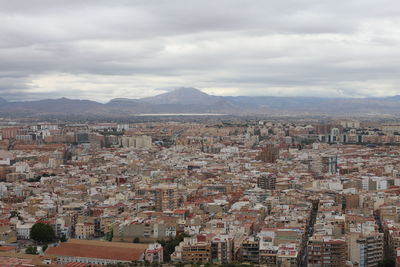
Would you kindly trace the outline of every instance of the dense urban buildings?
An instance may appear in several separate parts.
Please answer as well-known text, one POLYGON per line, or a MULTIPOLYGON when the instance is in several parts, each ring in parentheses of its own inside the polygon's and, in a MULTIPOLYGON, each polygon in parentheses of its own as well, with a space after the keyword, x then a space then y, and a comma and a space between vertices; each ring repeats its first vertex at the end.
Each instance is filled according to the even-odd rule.
POLYGON ((137 263, 167 264, 178 265, 182 263, 236 264, 243 263, 269 266, 382 266, 383 262, 400 262, 400 148, 394 124, 352 120, 326 121, 243 120, 226 122, 217 119, 213 122, 174 121, 129 123, 73 123, 0 121, 0 261, 11 265, 26 264, 33 266, 73 266, 77 263, 81 266, 137 263), (38 224, 48 226, 53 236, 47 241, 38 241, 34 233, 38 224))

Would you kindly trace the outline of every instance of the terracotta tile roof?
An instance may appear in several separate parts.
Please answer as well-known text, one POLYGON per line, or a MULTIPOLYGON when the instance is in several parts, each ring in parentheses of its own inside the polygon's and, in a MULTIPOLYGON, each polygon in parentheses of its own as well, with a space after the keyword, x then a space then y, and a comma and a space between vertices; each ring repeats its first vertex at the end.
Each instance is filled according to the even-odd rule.
POLYGON ((174 212, 172 213, 177 214, 184 214, 188 211, 184 209, 179 209, 181 210, 174 210, 174 212))
POLYGON ((46 255, 63 256, 71 256, 87 258, 108 259, 114 260, 129 261, 134 261, 139 260, 145 251, 146 247, 144 246, 139 247, 117 246, 110 242, 101 242, 107 244, 96 244, 97 242, 93 244, 73 242, 65 242, 67 243, 62 243, 57 247, 51 247, 46 251, 46 255))
POLYGON ((26 259, 19 259, 15 258, 1 257, 0 255, 0 267, 25 266, 35 266, 32 264, 32 260, 26 259))
POLYGON ((0 252, 8 251, 12 251, 16 249, 16 247, 10 246, 0 246, 0 252))
POLYGON ((79 244, 92 245, 110 247, 121 247, 126 248, 141 249, 145 250, 148 246, 148 244, 127 243, 121 242, 109 242, 98 240, 89 240, 73 239, 69 239, 68 242, 69 243, 79 244))

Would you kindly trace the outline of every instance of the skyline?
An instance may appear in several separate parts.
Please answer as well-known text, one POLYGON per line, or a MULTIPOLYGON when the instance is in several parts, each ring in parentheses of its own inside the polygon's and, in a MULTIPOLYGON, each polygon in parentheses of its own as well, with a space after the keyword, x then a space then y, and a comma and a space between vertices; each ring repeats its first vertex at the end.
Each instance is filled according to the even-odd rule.
POLYGON ((398 47, 400 35, 395 1, 351 1, 344 3, 335 3, 315 1, 256 1, 250 6, 247 1, 167 1, 144 2, 140 1, 71 1, 65 2, 43 1, 31 1, 28 7, 24 1, 0 1, 0 96, 10 101, 55 98, 87 99, 104 102, 117 97, 138 98, 152 96, 165 92, 167 88, 183 86, 201 88, 203 92, 214 95, 350 97, 382 97, 400 94, 398 69, 400 64, 396 59, 399 55, 398 47))

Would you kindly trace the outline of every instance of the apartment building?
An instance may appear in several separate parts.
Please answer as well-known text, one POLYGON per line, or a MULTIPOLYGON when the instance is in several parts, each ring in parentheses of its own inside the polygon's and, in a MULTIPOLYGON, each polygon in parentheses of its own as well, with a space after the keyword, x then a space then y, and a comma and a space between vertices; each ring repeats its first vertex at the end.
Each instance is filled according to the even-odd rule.
POLYGON ((207 241, 205 236, 198 235, 194 237, 187 237, 176 247, 174 252, 171 256, 171 260, 177 262, 211 262, 211 244, 207 241))
POLYGON ((260 244, 259 238, 255 237, 249 237, 244 240, 243 241, 240 246, 240 260, 244 262, 248 262, 257 263, 259 262, 260 244))
POLYGON ((276 177, 274 174, 268 173, 270 174, 263 174, 259 177, 257 179, 257 186, 262 189, 269 190, 275 190, 276 186, 276 177))
POLYGON ((76 238, 81 239, 90 239, 94 237, 95 235, 95 225, 92 223, 85 222, 83 223, 77 223, 75 226, 75 234, 76 238))
POLYGON ((335 239, 329 236, 314 236, 308 241, 307 261, 309 267, 316 267, 325 266, 340 267, 344 266, 347 259, 347 245, 345 239, 335 239))
POLYGON ((177 208, 178 206, 178 202, 177 185, 161 185, 155 189, 155 206, 157 211, 173 210, 177 208))
POLYGON ((213 262, 224 263, 228 263, 233 261, 234 259, 234 239, 232 236, 226 235, 216 235, 211 241, 211 257, 213 262))
POLYGON ((354 263, 358 264, 359 267, 364 267, 377 266, 383 259, 383 242, 384 242, 382 233, 369 233, 367 234, 353 233, 348 235, 349 245, 349 259, 354 263))

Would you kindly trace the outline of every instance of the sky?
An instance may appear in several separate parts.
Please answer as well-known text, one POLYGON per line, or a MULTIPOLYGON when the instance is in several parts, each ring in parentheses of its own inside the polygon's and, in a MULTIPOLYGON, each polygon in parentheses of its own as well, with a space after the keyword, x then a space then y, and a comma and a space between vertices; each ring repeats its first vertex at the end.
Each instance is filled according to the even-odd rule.
POLYGON ((380 97, 400 94, 400 2, 393 0, 204 0, 125 0, 68 0, 63 1, 45 0, 0 0, 0 96, 10 101, 65 97, 77 99, 88 99, 105 102, 113 98, 140 98, 163 93, 168 88, 185 86, 198 88, 207 93, 218 95, 347 97, 380 97))

